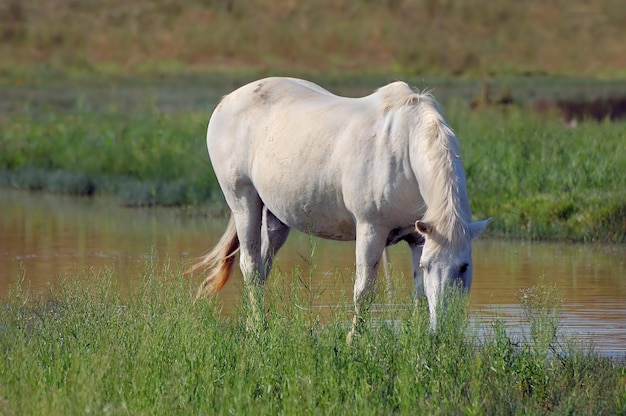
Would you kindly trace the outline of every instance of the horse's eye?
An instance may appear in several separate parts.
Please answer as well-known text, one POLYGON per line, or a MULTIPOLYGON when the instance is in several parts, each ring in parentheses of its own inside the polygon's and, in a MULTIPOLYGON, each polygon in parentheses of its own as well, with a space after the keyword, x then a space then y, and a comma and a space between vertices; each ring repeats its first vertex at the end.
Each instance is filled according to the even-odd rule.
POLYGON ((460 275, 461 274, 467 273, 466 272, 468 268, 468 265, 469 264, 465 263, 464 264, 460 266, 459 271, 460 275))

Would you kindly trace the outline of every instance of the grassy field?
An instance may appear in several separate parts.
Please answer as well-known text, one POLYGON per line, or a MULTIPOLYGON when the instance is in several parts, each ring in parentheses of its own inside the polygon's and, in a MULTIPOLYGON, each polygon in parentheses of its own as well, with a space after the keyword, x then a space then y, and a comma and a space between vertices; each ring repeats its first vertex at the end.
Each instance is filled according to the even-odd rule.
POLYGON ((161 73, 198 72, 219 68, 251 68, 271 72, 278 70, 316 70, 327 74, 338 71, 464 76, 547 74, 599 78, 618 78, 625 76, 626 58, 624 51, 626 8, 620 0, 549 2, 530 1, 526 2, 478 0, 423 1, 417 0, 352 1, 194 0, 181 3, 170 0, 156 0, 79 2, 71 0, 7 0, 0 5, 0 78, 18 81, 83 76, 138 75, 161 73))
POLYGON ((294 284, 268 287, 267 320, 263 331, 245 331, 246 305, 242 305, 234 317, 221 317, 218 304, 210 301, 192 304, 193 290, 175 269, 156 270, 153 262, 147 264, 140 289, 122 300, 113 271, 85 272, 38 299, 18 285, 10 295, 0 317, 0 414, 405 414, 623 414, 626 410, 626 368, 623 363, 602 358, 575 342, 558 338, 560 300, 555 289, 542 285, 528 289, 520 297, 529 331, 511 339, 497 318, 485 332, 470 324, 465 299, 454 296, 437 332, 431 332, 425 301, 415 310, 407 299, 404 306, 366 316, 364 328, 351 346, 345 343, 349 313, 339 306, 322 317, 311 307, 313 296, 295 274, 273 280, 291 280, 294 284))
MULTIPOLYGON (((516 238, 614 242, 626 242, 626 177, 623 173, 626 166, 626 130, 624 122, 582 122, 575 128, 566 128, 558 118, 534 113, 527 106, 483 107, 470 112, 465 101, 450 101, 445 107, 446 116, 461 138, 463 159, 467 175, 470 200, 476 218, 494 217, 494 221, 488 231, 493 235, 516 238)), ((221 205, 222 198, 208 160, 204 139, 209 112, 186 111, 167 113, 151 110, 132 113, 114 109, 95 112, 64 114, 52 111, 22 112, 5 115, 0 126, 0 185, 29 189, 80 194, 118 194, 126 205, 221 205)))

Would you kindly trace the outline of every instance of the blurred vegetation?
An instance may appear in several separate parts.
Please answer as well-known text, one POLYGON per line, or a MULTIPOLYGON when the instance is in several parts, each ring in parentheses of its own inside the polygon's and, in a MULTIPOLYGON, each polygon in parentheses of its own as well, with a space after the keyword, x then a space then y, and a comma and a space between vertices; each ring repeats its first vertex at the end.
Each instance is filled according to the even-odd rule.
POLYGON ((44 76, 109 74, 126 75, 204 71, 213 69, 254 68, 261 71, 294 70, 329 72, 339 71, 453 75, 515 75, 542 74, 613 78, 626 76, 626 6, 622 0, 570 1, 411 0, 325 0, 309 1, 287 0, 134 0, 79 1, 75 0, 5 0, 0 4, 0 76, 11 79, 44 76))
MULTIPOLYGON (((624 121, 583 121, 575 128, 568 128, 558 118, 532 112, 525 106, 481 107, 469 112, 466 102, 454 101, 446 105, 446 116, 461 139, 463 160, 467 174, 469 194, 475 218, 495 217, 489 229, 490 234, 516 238, 616 242, 626 242, 626 147, 626 130, 624 121)), ((152 111, 132 115, 116 110, 86 114, 22 113, 5 116, 0 126, 0 185, 20 188, 87 195, 107 193, 118 194, 126 205, 181 205, 223 201, 207 155, 204 137, 208 114, 191 112, 167 113, 152 111)))
POLYGON ((51 114, 40 119, 27 116, 15 116, 9 123, 0 124, 0 185, 29 189, 85 195, 97 193, 119 194, 126 205, 177 205, 204 202, 211 197, 211 191, 219 192, 206 152, 206 148, 203 139, 207 116, 187 113, 174 115, 154 114, 133 117, 114 111, 107 113, 68 115, 51 114))

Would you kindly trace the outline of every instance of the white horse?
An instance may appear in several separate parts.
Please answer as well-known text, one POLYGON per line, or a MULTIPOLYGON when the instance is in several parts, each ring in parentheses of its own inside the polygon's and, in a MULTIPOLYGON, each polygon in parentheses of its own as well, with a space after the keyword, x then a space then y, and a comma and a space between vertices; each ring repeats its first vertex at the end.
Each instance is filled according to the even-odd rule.
POLYGON ((338 240, 356 240, 355 323, 371 296, 381 256, 385 247, 403 240, 408 242, 412 253, 414 287, 418 296, 425 294, 428 301, 432 328, 436 326, 437 310, 445 286, 459 284, 469 291, 472 279, 471 243, 491 221, 471 222, 471 212, 457 138, 445 120, 437 102, 431 95, 416 93, 404 82, 394 82, 365 97, 351 98, 337 96, 310 82, 291 78, 267 78, 246 85, 224 97, 212 114, 207 131, 207 145, 211 163, 232 214, 227 229, 215 248, 191 269, 212 269, 197 295, 219 290, 229 277, 236 252, 240 248, 240 267, 246 283, 260 288, 270 273, 273 257, 284 243, 291 227, 323 238, 338 240))

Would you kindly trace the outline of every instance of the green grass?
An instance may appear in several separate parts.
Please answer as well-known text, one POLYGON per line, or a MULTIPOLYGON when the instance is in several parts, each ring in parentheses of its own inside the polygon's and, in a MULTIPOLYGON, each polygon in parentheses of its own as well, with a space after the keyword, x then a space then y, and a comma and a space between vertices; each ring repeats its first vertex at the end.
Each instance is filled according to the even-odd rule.
POLYGON ((152 113, 141 116, 131 116, 116 111, 103 114, 63 115, 51 114, 41 119, 28 116, 16 116, 0 127, 0 180, 4 185, 21 188, 78 194, 111 193, 120 195, 125 203, 131 205, 175 205, 195 203, 212 198, 211 193, 217 191, 215 179, 208 158, 203 138, 207 120, 207 115, 189 114, 168 115, 152 113))
POLYGON ((536 115, 522 108, 513 108, 508 110, 488 109, 475 113, 451 110, 450 121, 462 139, 462 154, 467 175, 470 198, 475 217, 493 216, 492 230, 501 235, 515 238, 626 242, 626 179, 623 173, 626 168, 626 124, 622 122, 582 122, 575 128, 567 128, 554 117, 536 115))
MULTIPOLYGON (((445 104, 446 116, 461 138, 463 159, 468 179, 468 190, 475 218, 494 217, 488 233, 511 238, 614 242, 626 242, 626 147, 626 130, 624 122, 582 122, 575 128, 566 128, 556 117, 536 114, 523 105, 504 109, 486 107, 472 111, 462 101, 451 101, 445 104)), ((79 194, 116 194, 128 205, 167 205, 210 204, 223 207, 223 200, 208 159, 204 138, 209 113, 183 112, 164 114, 152 109, 129 114, 112 108, 104 112, 69 114, 33 111, 5 115, 0 127, 0 185, 30 189, 79 194)))
POLYGON ((437 332, 430 331, 427 307, 406 305, 366 316, 366 324, 351 346, 345 343, 349 307, 339 306, 322 318, 306 299, 313 299, 299 276, 282 276, 283 285, 268 287, 266 325, 261 331, 245 331, 246 305, 240 306, 232 317, 223 317, 215 301, 192 302, 193 290, 176 269, 156 269, 154 262, 147 264, 140 288, 121 298, 113 271, 83 273, 69 280, 44 297, 37 297, 19 286, 12 291, 0 317, 0 414, 13 414, 449 414, 623 414, 626 410, 626 373, 623 363, 616 363, 586 350, 557 342, 558 312, 554 290, 543 287, 530 288, 523 304, 532 329, 522 340, 510 340, 501 321, 495 320, 489 335, 483 337, 469 323, 466 299, 454 296, 437 332))

